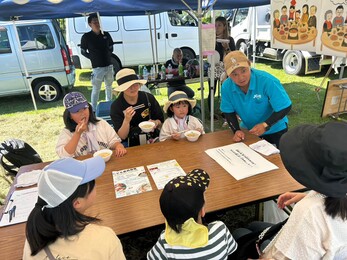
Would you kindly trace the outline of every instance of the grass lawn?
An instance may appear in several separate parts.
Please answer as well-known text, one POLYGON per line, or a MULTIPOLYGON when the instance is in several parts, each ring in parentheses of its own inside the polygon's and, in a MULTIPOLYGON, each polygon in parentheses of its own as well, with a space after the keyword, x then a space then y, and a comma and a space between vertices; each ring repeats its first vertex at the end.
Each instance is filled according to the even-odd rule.
MULTIPOLYGON (((5 97, 0 98, 0 120, 1 126, 0 137, 0 141, 10 138, 18 138, 26 141, 36 149, 44 161, 50 161, 58 158, 55 152, 55 147, 59 133, 64 126, 62 116, 64 110, 62 100, 51 104, 43 103, 37 103, 38 111, 34 110, 30 95, 25 96, 5 97)), ((268 62, 257 63, 256 68, 266 71, 279 78, 289 95, 293 103, 292 109, 289 115, 289 128, 304 123, 321 123, 330 119, 322 119, 320 116, 325 93, 325 88, 317 94, 314 89, 320 86, 326 71, 318 74, 303 76, 291 76, 284 73, 279 62, 268 62)), ((74 90, 84 93, 87 98, 90 99, 91 86, 89 70, 77 70, 77 80, 74 90)), ((9 182, 0 177, 0 199, 5 197, 9 186, 9 182)), ((167 99, 166 88, 162 88, 156 93, 156 97, 162 106, 167 99)), ((199 87, 199 83, 189 85, 196 91, 196 98, 201 101, 201 93, 197 90, 199 87)), ((209 114, 206 112, 206 132, 210 130, 209 114)), ((215 121, 215 130, 221 129, 223 121, 215 121)), ((206 99, 208 95, 207 88, 205 87, 204 98, 205 96, 205 108, 207 108, 207 103, 206 99)), ((216 96, 215 101, 216 112, 218 114, 219 100, 216 96)), ((329 79, 336 79, 339 75, 330 75, 329 79)), ((100 99, 104 100, 104 90, 100 95, 100 99)), ((326 88, 326 83, 322 86, 326 88)))

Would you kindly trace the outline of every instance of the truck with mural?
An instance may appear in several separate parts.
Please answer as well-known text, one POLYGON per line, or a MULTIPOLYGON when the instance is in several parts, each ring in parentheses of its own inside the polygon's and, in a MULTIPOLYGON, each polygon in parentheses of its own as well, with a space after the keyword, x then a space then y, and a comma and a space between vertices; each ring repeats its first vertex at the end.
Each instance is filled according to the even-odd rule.
MULTIPOLYGON (((332 63, 332 56, 318 54, 314 51, 310 51, 290 49, 273 48, 274 38, 273 36, 271 23, 275 22, 274 14, 271 13, 271 5, 265 5, 263 6, 233 9, 230 21, 230 34, 234 39, 236 44, 236 48, 241 50, 251 57, 253 53, 253 43, 254 34, 256 44, 255 51, 255 55, 257 58, 273 60, 281 62, 284 70, 287 74, 297 75, 304 74, 316 73, 321 71, 323 65, 328 65, 332 63)), ((290 15, 290 11, 286 12, 290 15)))

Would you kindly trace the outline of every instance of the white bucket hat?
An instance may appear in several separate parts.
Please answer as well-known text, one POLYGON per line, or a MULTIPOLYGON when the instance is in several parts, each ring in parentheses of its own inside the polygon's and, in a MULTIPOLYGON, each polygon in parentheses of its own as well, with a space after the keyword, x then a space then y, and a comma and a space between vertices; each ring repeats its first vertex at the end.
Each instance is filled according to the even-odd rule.
POLYGON ((139 79, 138 78, 134 70, 132 69, 125 68, 121 70, 116 74, 116 80, 118 85, 115 89, 116 91, 120 91, 121 92, 126 90, 131 86, 136 83, 140 83, 142 85, 146 84, 147 80, 143 80, 139 79))
POLYGON ((169 99, 165 104, 163 108, 164 112, 167 113, 167 109, 169 108, 171 104, 173 104, 177 103, 181 101, 187 101, 191 104, 192 108, 194 108, 196 104, 196 100, 194 99, 189 99, 186 93, 182 91, 174 91, 169 97, 169 99))

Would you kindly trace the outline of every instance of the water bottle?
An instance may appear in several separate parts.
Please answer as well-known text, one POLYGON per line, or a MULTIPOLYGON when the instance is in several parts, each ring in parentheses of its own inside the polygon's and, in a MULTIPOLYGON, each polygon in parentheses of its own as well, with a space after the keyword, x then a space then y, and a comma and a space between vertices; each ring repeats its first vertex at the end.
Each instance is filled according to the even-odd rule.
POLYGON ((143 78, 146 80, 148 80, 148 71, 145 65, 143 68, 143 78))
POLYGON ((156 78, 155 74, 155 70, 154 66, 152 66, 150 72, 150 80, 154 81, 156 78))
POLYGON ((170 63, 168 66, 168 74, 172 74, 172 66, 170 63))
POLYGON ((138 75, 141 80, 143 77, 143 65, 138 65, 138 75))
POLYGON ((161 67, 161 74, 160 72, 161 79, 165 79, 166 75, 166 69, 164 63, 161 67))
POLYGON ((183 77, 184 75, 184 68, 182 64, 183 63, 179 63, 178 69, 179 73, 180 74, 178 75, 183 77))

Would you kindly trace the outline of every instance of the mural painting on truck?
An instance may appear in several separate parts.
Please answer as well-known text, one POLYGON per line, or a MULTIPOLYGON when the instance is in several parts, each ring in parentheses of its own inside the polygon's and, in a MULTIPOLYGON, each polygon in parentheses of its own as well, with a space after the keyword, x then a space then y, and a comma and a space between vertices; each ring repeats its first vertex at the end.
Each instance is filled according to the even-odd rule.
POLYGON ((256 46, 255 53, 257 58, 268 59, 282 62, 283 69, 288 74, 299 75, 320 72, 322 65, 331 64, 331 57, 317 54, 314 52, 295 50, 272 48, 272 41, 271 24, 273 21, 270 5, 265 5, 263 6, 233 9, 232 15, 230 18, 230 24, 231 30, 230 35, 234 38, 237 48, 243 51, 251 58, 253 51, 252 41, 253 39, 253 29, 255 26, 255 34, 256 46), (254 20, 254 15, 256 19, 254 20))
MULTIPOLYGON (((136 16, 110 16, 101 17, 101 25, 104 30, 110 33, 115 44, 113 54, 115 71, 122 67, 137 66, 141 64, 152 64, 153 62, 150 28, 148 15, 140 15, 136 16)), ((157 42, 158 62, 163 63, 170 59, 174 48, 181 48, 186 59, 194 59, 198 53, 198 22, 189 12, 183 11, 172 11, 170 12, 165 12, 153 15, 150 15, 152 32, 152 36, 156 38, 157 42), (156 31, 154 36, 154 22, 155 20, 156 31)), ((76 18, 70 18, 66 19, 66 32, 68 44, 72 51, 72 57, 76 67, 86 69, 91 67, 90 61, 82 55, 79 47, 82 35, 90 30, 86 17, 80 17, 76 18)))

